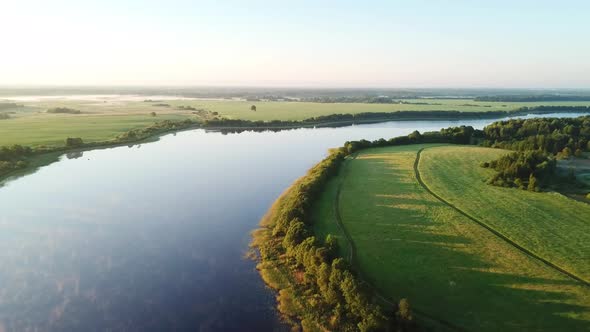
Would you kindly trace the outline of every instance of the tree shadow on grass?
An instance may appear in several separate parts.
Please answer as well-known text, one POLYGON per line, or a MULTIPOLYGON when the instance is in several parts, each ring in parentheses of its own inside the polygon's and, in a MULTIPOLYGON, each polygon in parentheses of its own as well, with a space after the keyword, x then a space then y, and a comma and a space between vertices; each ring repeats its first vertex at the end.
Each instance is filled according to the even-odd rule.
POLYGON ((356 213, 354 204, 341 204, 343 221, 357 247, 355 266, 365 280, 378 288, 382 294, 393 298, 408 297, 415 308, 469 330, 478 331, 581 331, 590 330, 590 293, 586 287, 514 249, 436 200, 420 188, 413 177, 407 181, 413 173, 398 163, 392 163, 374 157, 362 161, 371 163, 370 177, 362 190, 343 190, 342 202, 372 202, 369 215, 356 213), (386 174, 379 179, 378 172, 386 174))

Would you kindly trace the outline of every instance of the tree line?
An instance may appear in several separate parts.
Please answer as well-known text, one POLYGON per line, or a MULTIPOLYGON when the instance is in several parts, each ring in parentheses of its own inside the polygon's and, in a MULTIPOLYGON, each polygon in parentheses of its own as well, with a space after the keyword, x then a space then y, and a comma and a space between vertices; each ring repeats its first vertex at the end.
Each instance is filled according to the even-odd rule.
POLYGON ((552 182, 576 184, 573 173, 566 177, 559 177, 556 173, 556 160, 569 158, 573 156, 581 157, 584 151, 590 151, 590 116, 575 118, 552 118, 522 119, 496 122, 484 128, 484 146, 495 147, 519 151, 500 157, 499 159, 484 163, 480 166, 493 168, 497 172, 488 183, 499 186, 515 187, 532 191, 538 191, 552 182))
POLYGON ((56 107, 47 110, 47 113, 60 114, 81 114, 81 111, 79 110, 74 109, 65 107, 56 107))
POLYGON ((524 107, 511 111, 491 111, 479 112, 448 110, 420 111, 369 112, 365 112, 353 114, 335 114, 313 117, 298 121, 290 120, 255 121, 239 119, 230 119, 221 117, 217 117, 203 121, 202 126, 208 128, 262 128, 266 129, 281 128, 294 128, 310 126, 330 126, 334 124, 352 124, 366 122, 379 122, 397 120, 415 120, 419 119, 430 120, 449 120, 472 119, 490 119, 507 117, 512 116, 521 116, 531 114, 543 114, 572 112, 579 113, 590 113, 590 106, 538 106, 536 107, 524 107))
POLYGON ((574 95, 561 95, 543 94, 541 95, 507 95, 487 96, 483 96, 475 97, 473 101, 496 102, 541 102, 564 101, 590 101, 590 96, 574 95))
POLYGON ((13 145, 11 146, 4 146, 0 147, 0 176, 6 173, 16 170, 26 168, 28 165, 27 158, 33 154, 33 150, 29 147, 18 145, 13 145))
POLYGON ((358 277, 343 258, 338 257, 338 246, 334 237, 329 235, 324 239, 318 239, 312 233, 311 206, 321 193, 327 181, 338 173, 339 167, 349 153, 347 149, 343 147, 331 152, 329 156, 309 170, 307 174, 296 182, 278 201, 273 208, 270 225, 273 240, 259 242, 257 246, 262 261, 281 261, 289 270, 292 275, 300 275, 302 279, 290 286, 295 288, 296 296, 307 304, 299 318, 304 321, 310 322, 326 330, 343 331, 382 331, 387 330, 410 331, 415 327, 407 300, 403 301, 400 306, 386 310, 379 305, 369 289, 358 277))
POLYGON ((515 119, 504 121, 499 121, 489 125, 484 128, 485 141, 483 143, 484 146, 495 147, 513 150, 539 150, 554 155, 564 151, 565 148, 578 155, 583 151, 590 150, 590 116, 585 116, 576 118, 546 118, 524 119, 515 119))
POLYGON ((23 105, 14 103, 0 102, 0 110, 8 110, 17 108, 21 108, 24 107, 23 105))
POLYGON ((490 168, 496 170, 496 174, 488 181, 489 184, 506 187, 514 187, 531 191, 539 191, 542 186, 546 185, 549 180, 554 176, 556 167, 556 159, 549 157, 546 153, 536 150, 531 151, 515 152, 503 156, 490 162, 484 162, 481 166, 485 168, 490 168))
POLYGON ((73 149, 88 148, 137 142, 148 138, 157 135, 172 131, 186 129, 199 126, 200 123, 187 119, 182 121, 172 121, 168 120, 157 122, 145 128, 133 129, 119 135, 113 139, 105 141, 91 142, 84 142, 82 138, 78 137, 67 137, 64 141, 64 146, 51 147, 43 146, 33 147, 17 145, 7 146, 0 146, 0 176, 16 170, 26 168, 29 164, 29 158, 41 154, 53 152, 67 151, 73 149))

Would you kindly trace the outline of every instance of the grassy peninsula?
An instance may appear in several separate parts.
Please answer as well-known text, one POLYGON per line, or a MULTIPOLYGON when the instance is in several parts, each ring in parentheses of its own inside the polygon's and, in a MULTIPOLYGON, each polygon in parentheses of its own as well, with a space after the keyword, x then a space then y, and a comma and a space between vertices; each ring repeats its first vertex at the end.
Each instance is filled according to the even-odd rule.
MULTIPOLYGON (((564 180, 558 166, 529 190, 507 186, 499 186, 491 181, 496 172, 481 165, 515 152, 538 151, 556 165, 555 159, 566 159, 566 150, 579 151, 578 156, 568 155, 567 160, 583 160, 589 150, 590 119, 584 117, 575 119, 534 119, 497 122, 480 131, 469 127, 447 128, 439 132, 417 133, 386 140, 348 142, 299 180, 278 199, 255 234, 253 245, 260 250, 259 268, 265 281, 279 292, 279 309, 289 317, 300 320, 304 330, 335 329, 336 325, 326 325, 340 304, 325 302, 329 297, 321 281, 329 262, 345 264, 360 286, 357 292, 378 308, 374 326, 394 326, 401 323, 405 329, 430 328, 437 330, 522 331, 587 330, 590 326, 590 277, 587 260, 590 229, 590 200, 575 200, 554 190, 559 187, 541 185, 545 180, 552 184, 564 180), (296 253, 312 243, 330 252, 328 261, 298 259, 296 253), (339 160, 324 173, 317 170, 339 160), (308 187, 307 181, 316 177, 321 180, 308 187)), ((532 176, 539 176, 537 170, 518 164, 506 164, 532 176)), ((344 322, 354 329, 362 329, 362 321, 347 315, 344 322)), ((584 178, 586 169, 574 170, 574 180, 584 178)), ((590 189, 578 181, 579 188, 590 189)), ((343 308, 352 308, 344 302, 343 308)))

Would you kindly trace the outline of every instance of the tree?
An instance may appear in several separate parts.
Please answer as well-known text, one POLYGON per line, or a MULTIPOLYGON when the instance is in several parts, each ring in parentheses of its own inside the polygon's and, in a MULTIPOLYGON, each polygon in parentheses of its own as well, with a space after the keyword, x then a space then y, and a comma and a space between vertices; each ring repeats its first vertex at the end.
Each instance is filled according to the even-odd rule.
POLYGON ((304 240, 307 236, 307 231, 304 223, 299 220, 300 219, 294 218, 290 223, 287 231, 283 240, 283 246, 287 249, 293 248, 304 240))
POLYGON ((325 241, 325 245, 328 251, 328 254, 331 260, 337 257, 338 253, 338 245, 337 240, 333 235, 329 234, 326 237, 325 241))
POLYGON ((572 153, 570 148, 569 147, 565 147, 558 155, 561 159, 569 159, 571 157, 572 153))
POLYGON ((149 114, 153 117, 155 117, 157 115, 156 112, 152 112, 149 114))
POLYGON ((403 298, 399 301, 397 315, 402 320, 407 320, 409 321, 413 319, 413 318, 409 302, 406 298, 403 298))
POLYGON ((416 327, 409 301, 405 298, 402 298, 398 304, 397 311, 395 314, 395 320, 397 324, 397 330, 405 332, 412 331, 417 331, 416 327))
POLYGON ((82 138, 72 138, 68 137, 65 142, 66 147, 78 147, 83 145, 83 141, 82 138))
POLYGON ((539 191, 539 187, 537 179, 532 173, 529 177, 529 181, 527 189, 530 191, 539 191))
POLYGON ((256 111, 257 109, 256 105, 253 105, 250 107, 251 111, 256 111))
POLYGON ((422 137, 421 133, 418 131, 416 130, 409 134, 408 137, 411 141, 416 142, 420 141, 422 137))

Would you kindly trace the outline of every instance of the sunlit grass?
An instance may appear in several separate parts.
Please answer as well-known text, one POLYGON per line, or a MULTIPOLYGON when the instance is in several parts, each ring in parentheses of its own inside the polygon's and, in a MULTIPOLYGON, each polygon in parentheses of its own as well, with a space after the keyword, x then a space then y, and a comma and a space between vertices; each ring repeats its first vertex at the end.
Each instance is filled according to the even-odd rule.
MULTIPOLYGON (((524 331, 587 330, 590 326, 590 293, 587 288, 525 255, 436 199, 422 188, 416 180, 413 169, 417 151, 424 145, 363 150, 356 159, 347 163, 348 170, 333 181, 343 181, 340 205, 343 222, 353 239, 357 251, 355 265, 365 279, 377 287, 383 294, 394 298, 407 297, 416 308, 470 330, 479 331, 524 331)), ((339 234, 332 213, 335 190, 328 189, 315 207, 316 222, 315 229, 323 233, 332 232, 339 234)), ((433 147, 425 151, 432 152, 460 147, 433 147)), ((456 172, 458 178, 467 172, 463 169, 456 172)), ((439 174, 431 173, 426 178, 430 180, 439 174)), ((466 177, 470 184, 475 179, 466 177)), ((485 188, 479 187, 480 196, 485 188)), ((466 162, 464 168, 471 167, 466 162)))
POLYGON ((590 205, 573 200, 557 193, 536 193, 510 188, 504 188, 488 185, 485 181, 490 175, 492 171, 478 166, 480 162, 494 159, 507 152, 502 150, 474 147, 447 147, 424 150, 419 168, 426 184, 435 192, 462 210, 491 226, 519 244, 561 267, 590 281, 590 205))

